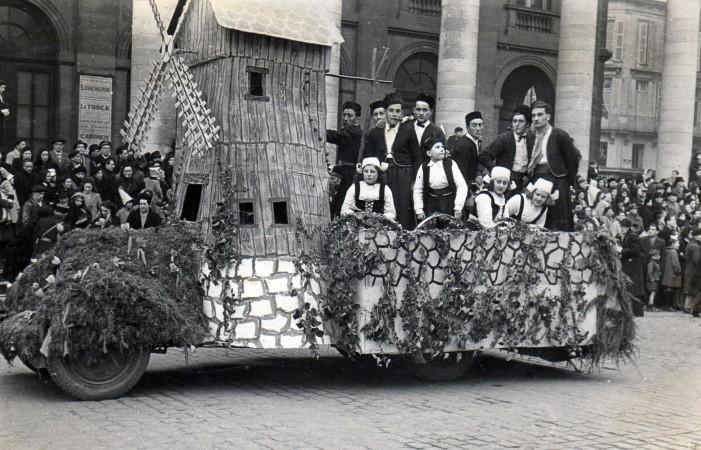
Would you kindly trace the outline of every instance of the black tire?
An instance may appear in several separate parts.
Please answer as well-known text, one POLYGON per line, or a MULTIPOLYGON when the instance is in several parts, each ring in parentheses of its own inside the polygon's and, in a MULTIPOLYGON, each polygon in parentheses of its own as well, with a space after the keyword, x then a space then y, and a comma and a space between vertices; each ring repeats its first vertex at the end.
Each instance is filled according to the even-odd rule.
POLYGON ((101 351, 88 354, 83 353, 72 357, 53 354, 47 358, 47 365, 50 377, 59 388, 71 396, 83 400, 104 400, 118 397, 124 394, 134 387, 144 374, 150 358, 150 351, 145 349, 109 349, 107 353, 101 351))
POLYGON ((439 382, 452 381, 461 378, 467 373, 471 366, 473 361, 471 352, 462 352, 460 360, 457 359, 460 352, 449 353, 447 358, 443 358, 431 359, 426 357, 425 362, 416 362, 410 354, 407 359, 407 365, 414 376, 423 381, 439 382))

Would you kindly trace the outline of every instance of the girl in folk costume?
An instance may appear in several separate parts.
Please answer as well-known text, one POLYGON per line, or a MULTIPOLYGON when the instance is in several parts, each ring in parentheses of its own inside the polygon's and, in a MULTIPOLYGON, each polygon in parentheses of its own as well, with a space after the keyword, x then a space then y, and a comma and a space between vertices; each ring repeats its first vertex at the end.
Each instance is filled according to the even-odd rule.
POLYGON ((462 217, 462 212, 468 192, 468 187, 459 168, 451 159, 447 159, 443 141, 430 138, 422 145, 431 160, 422 164, 418 172, 414 185, 413 193, 414 207, 417 218, 420 221, 436 213, 450 214, 459 219, 462 217))
POLYGON ((510 217, 506 208, 506 200, 504 194, 510 187, 510 170, 496 165, 492 170, 490 175, 483 178, 487 183, 487 188, 476 195, 473 212, 470 218, 471 221, 477 221, 482 229, 486 229, 493 228, 498 220, 510 217))
POLYGON ((384 183, 379 181, 380 173, 387 170, 387 163, 380 163, 379 159, 375 157, 363 158, 362 164, 358 164, 357 171, 362 174, 363 180, 357 181, 351 185, 347 192, 341 208, 341 215, 351 215, 357 212, 375 213, 384 215, 387 219, 395 220, 396 214, 392 192, 384 183))
POLYGON ((534 225, 540 228, 544 228, 548 211, 548 206, 554 203, 558 196, 558 191, 552 192, 553 187, 553 183, 540 177, 535 183, 528 184, 525 192, 514 196, 509 199, 506 207, 508 216, 528 224, 534 225))

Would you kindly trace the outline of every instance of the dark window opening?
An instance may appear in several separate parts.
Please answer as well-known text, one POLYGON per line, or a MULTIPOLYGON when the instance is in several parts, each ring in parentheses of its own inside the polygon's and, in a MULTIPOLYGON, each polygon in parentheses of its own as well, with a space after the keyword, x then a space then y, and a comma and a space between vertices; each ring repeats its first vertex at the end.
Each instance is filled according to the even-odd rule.
POLYGON ((247 100, 269 101, 269 97, 267 96, 265 91, 266 77, 268 70, 267 68, 249 66, 245 69, 248 73, 248 92, 244 95, 247 100))
POLYGON ((286 201, 275 201, 272 203, 273 207, 273 216, 275 224, 285 225, 289 224, 288 216, 287 203, 286 201))
POLYGON ((251 72, 249 73, 250 85, 250 95, 257 96, 264 96, 263 77, 263 73, 251 72))
POLYGON ((197 220, 201 203, 203 187, 201 184, 191 184, 187 186, 180 218, 182 220, 193 221, 193 222, 197 220))
POLYGON ((253 202, 238 202, 239 220, 239 225, 254 225, 255 223, 254 206, 253 202))

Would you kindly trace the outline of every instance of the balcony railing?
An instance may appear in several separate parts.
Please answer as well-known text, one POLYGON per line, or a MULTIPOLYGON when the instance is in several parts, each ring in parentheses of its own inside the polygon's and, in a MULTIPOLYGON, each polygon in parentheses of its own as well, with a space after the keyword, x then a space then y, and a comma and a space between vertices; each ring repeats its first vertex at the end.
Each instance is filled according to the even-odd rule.
POLYGON ((607 119, 602 117, 601 127, 602 125, 602 132, 606 132, 607 130, 639 132, 648 133, 653 133, 657 132, 657 119, 654 117, 650 117, 630 115, 609 115, 607 119))
POLYGON ((528 32, 547 34, 551 34, 556 32, 557 25, 559 24, 559 14, 550 11, 533 9, 515 5, 508 4, 504 6, 507 10, 507 27, 528 32))
POLYGON ((410 0, 408 6, 409 12, 422 15, 435 16, 440 16, 441 12, 441 0, 410 0))

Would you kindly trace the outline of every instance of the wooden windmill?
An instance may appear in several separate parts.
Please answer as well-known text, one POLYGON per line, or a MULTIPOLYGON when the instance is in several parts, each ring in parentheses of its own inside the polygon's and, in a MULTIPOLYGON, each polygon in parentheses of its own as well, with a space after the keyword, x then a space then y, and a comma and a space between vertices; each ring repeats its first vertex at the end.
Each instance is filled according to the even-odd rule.
POLYGON ((137 154, 141 154, 141 149, 154 117, 157 112, 166 79, 168 77, 172 88, 172 93, 184 131, 184 139, 193 156, 202 155, 204 151, 212 149, 219 138, 220 128, 207 106, 198 87, 183 60, 174 49, 174 42, 180 31, 180 27, 192 3, 190 0, 185 3, 173 35, 168 35, 161 19, 155 0, 148 0, 156 21, 162 41, 162 57, 160 61, 154 62, 145 86, 141 88, 141 97, 130 113, 124 124, 126 128, 120 131, 126 145, 137 154))

